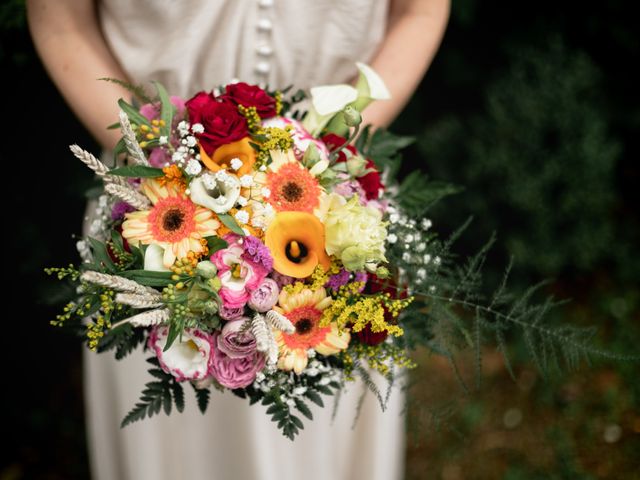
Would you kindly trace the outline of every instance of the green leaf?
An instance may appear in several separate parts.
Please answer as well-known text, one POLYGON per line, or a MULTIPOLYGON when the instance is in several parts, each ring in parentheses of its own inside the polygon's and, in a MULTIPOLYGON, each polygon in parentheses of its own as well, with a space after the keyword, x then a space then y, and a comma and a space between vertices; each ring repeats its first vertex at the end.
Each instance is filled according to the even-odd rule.
POLYGON ((174 401, 175 401, 176 408, 179 412, 183 412, 185 404, 184 399, 184 391, 182 385, 175 380, 172 387, 174 401))
POLYGON ((223 224, 232 231, 242 236, 245 236, 245 233, 232 216, 226 213, 222 214, 217 214, 218 217, 223 224))
POLYGON ((318 393, 313 390, 308 390, 305 394, 306 397, 314 403, 321 407, 325 407, 323 401, 321 397, 318 393))
MULTIPOLYGON (((176 403, 176 407, 180 412, 184 406, 184 399, 181 397, 182 387, 172 375, 165 374, 165 376, 158 381, 152 381, 147 383, 143 391, 140 399, 132 410, 126 415, 121 424, 121 428, 133 422, 141 420, 159 413, 163 409, 167 415, 170 414, 172 407, 172 392, 176 403)), ((158 378, 162 375, 154 368, 149 371, 154 376, 158 378)), ((157 366, 156 358, 146 360, 157 366)))
POLYGON ((127 148, 125 143, 124 138, 120 138, 113 151, 113 159, 114 165, 116 164, 119 156, 127 152, 127 148))
POLYGON ((163 85, 156 81, 153 82, 158 94, 161 104, 161 112, 160 117, 162 121, 163 119, 165 125, 161 129, 161 133, 168 137, 170 133, 175 108, 171 102, 168 94, 166 90, 163 85))
POLYGON ((95 266, 99 268, 104 268, 111 272, 115 271, 115 266, 108 253, 107 248, 105 244, 93 238, 88 237, 92 252, 95 266))
POLYGON ((415 142, 415 138, 410 136, 401 136, 391 133, 384 129, 377 129, 370 137, 367 147, 363 149, 363 154, 372 159, 377 166, 384 167, 398 154, 400 150, 415 142))
POLYGON ((131 123, 139 125, 146 125, 151 127, 150 121, 145 117, 134 107, 122 99, 118 99, 118 104, 122 110, 126 113, 129 118, 131 123))
POLYGON ((164 390, 163 401, 163 408, 165 412, 166 416, 171 414, 172 406, 172 399, 171 392, 170 390, 166 390, 165 392, 164 390))
POLYGON ((210 392, 209 388, 200 389, 194 386, 193 387, 195 391, 197 401, 199 410, 204 414, 208 406, 210 398, 210 392))
POLYGON ((120 128, 120 124, 121 123, 117 122, 105 127, 109 130, 113 130, 118 129, 120 128))
POLYGON ((295 426, 300 429, 304 429, 304 426, 302 422, 297 416, 291 414, 290 419, 295 426))
POLYGON ((173 274, 172 272, 162 272, 142 270, 129 270, 127 271, 118 272, 118 275, 135 281, 145 286, 158 287, 163 287, 172 282, 171 278, 173 274))
POLYGON ((170 326, 169 331, 167 337, 166 344, 162 352, 166 352, 171 346, 180 333, 180 328, 175 324, 177 323, 172 322, 170 326))
POLYGON ((399 187, 397 194, 395 196, 401 205, 409 215, 416 216, 421 216, 431 207, 444 197, 458 193, 463 189, 455 185, 439 181, 430 181, 424 173, 418 171, 414 171, 406 177, 399 187))
POLYGON ((131 165, 133 166, 128 166, 116 168, 109 171, 109 175, 114 175, 127 177, 144 178, 153 178, 162 177, 164 174, 162 169, 141 165, 131 165))
POLYGON ((307 405, 301 400, 302 399, 296 398, 294 400, 296 407, 304 416, 310 420, 313 420, 313 416, 311 411, 307 405))
POLYGON ((208 236, 210 237, 205 237, 210 255, 218 251, 227 247, 228 243, 223 239, 217 236, 208 236))
POLYGON ((124 246, 122 237, 120 233, 116 230, 111 230, 111 239, 113 246, 113 248, 119 252, 123 252, 124 250, 124 246))

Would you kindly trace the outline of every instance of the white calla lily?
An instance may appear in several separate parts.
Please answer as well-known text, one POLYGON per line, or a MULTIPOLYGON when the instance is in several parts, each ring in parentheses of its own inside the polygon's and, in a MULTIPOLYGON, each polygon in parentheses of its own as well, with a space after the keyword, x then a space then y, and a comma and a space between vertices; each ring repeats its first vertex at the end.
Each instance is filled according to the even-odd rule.
POLYGON ((169 271, 168 267, 165 267, 163 259, 164 255, 164 248, 157 244, 153 243, 148 245, 145 251, 144 260, 144 270, 151 271, 169 271))
POLYGON ((303 122, 304 128, 309 131, 312 135, 317 136, 327 124, 335 114, 342 110, 348 105, 356 101, 358 97, 358 91, 352 86, 343 84, 334 85, 314 87, 310 89, 311 97, 311 107, 303 122))
POLYGON ((239 179, 235 175, 227 173, 221 176, 219 171, 216 175, 208 173, 192 180, 189 186, 191 200, 196 204, 202 206, 220 214, 228 212, 236 203, 240 194, 241 187, 239 179))
POLYGON ((381 77, 368 65, 361 63, 355 63, 360 73, 355 88, 345 84, 315 87, 310 90, 311 96, 311 107, 303 123, 304 127, 314 135, 318 135, 326 127, 330 131, 344 136, 348 129, 343 118, 337 114, 349 106, 360 112, 374 100, 386 100, 392 97, 381 77))
MULTIPOLYGON (((387 100, 391 98, 391 95, 383 80, 372 68, 365 64, 357 62, 356 65, 360 71, 360 75, 356 87, 359 99, 362 98, 367 98, 371 101, 376 100, 387 100)), ((355 108, 360 111, 362 109, 355 108)))

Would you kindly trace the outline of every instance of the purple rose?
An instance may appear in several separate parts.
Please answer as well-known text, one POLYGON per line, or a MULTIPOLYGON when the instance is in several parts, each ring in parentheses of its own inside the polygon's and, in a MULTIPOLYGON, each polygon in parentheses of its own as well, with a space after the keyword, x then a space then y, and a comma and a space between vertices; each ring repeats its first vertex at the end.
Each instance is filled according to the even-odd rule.
POLYGON ((251 355, 256 352, 256 340, 251 330, 245 323, 250 321, 249 317, 243 317, 226 323, 217 339, 217 346, 220 351, 232 358, 239 358, 251 355))
POLYGON ((263 369, 266 361, 265 357, 262 353, 255 351, 251 354, 246 356, 235 358, 229 356, 219 349, 218 342, 221 332, 214 334, 214 348, 215 352, 210 371, 211 375, 223 386, 232 389, 243 388, 251 384, 255 379, 257 373, 263 369))
POLYGON ((244 313, 244 307, 230 308, 226 306, 222 303, 219 310, 218 314, 223 320, 230 321, 235 320, 241 317, 244 313))
POLYGON ((272 307, 276 304, 280 290, 276 281, 270 278, 265 278, 263 281, 251 294, 247 304, 252 309, 259 312, 266 312, 272 309, 272 307))

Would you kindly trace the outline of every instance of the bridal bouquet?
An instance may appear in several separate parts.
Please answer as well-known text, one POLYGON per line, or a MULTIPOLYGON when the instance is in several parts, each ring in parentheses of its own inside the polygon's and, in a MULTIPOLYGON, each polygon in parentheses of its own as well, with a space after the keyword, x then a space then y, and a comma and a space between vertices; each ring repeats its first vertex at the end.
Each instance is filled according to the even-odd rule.
MULTIPOLYGON (((514 319, 533 323, 549 305, 535 307, 525 301, 511 308, 499 292, 484 305, 473 292, 484 252, 459 267, 447 253, 451 242, 439 241, 424 213, 429 206, 455 189, 416 172, 400 183, 394 180, 399 160, 397 151, 411 140, 381 131, 360 130, 360 111, 372 101, 390 96, 383 82, 370 67, 359 63, 360 77, 356 87, 337 85, 311 88, 307 111, 302 108, 303 93, 272 92, 246 83, 229 84, 186 100, 171 96, 156 82, 157 98, 145 98, 135 106, 120 100, 122 140, 115 152, 127 165, 111 168, 75 144, 70 150, 105 182, 86 237, 77 243, 83 262, 80 267, 52 268, 48 272, 77 283, 77 296, 52 323, 61 325, 75 322, 84 328, 90 350, 113 350, 119 359, 138 347, 148 350, 151 380, 123 424, 184 407, 183 385, 192 385, 203 413, 213 387, 268 406, 266 411, 286 436, 293 439, 303 425, 299 416, 312 417, 309 401, 323 406, 323 395, 332 395, 359 376, 384 405, 387 396, 372 378, 376 370, 391 383, 399 371, 412 365, 408 350, 423 345, 451 359, 459 336, 480 348, 481 330, 492 329, 502 346, 503 326, 514 319), (457 317, 452 305, 473 309, 475 319, 469 329, 457 317)), ((533 338, 533 347, 549 343, 541 336, 533 338)))

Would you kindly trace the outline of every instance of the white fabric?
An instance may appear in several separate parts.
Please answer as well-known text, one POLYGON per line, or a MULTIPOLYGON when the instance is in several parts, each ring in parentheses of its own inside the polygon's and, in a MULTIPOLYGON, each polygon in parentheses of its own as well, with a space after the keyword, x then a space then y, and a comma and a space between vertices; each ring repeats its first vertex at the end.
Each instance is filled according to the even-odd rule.
MULTIPOLYGON (((372 395, 366 397, 358 422, 352 427, 363 386, 356 382, 342 396, 335 420, 331 421, 333 399, 326 397, 326 408, 313 408, 314 421, 305 421, 305 428, 294 443, 283 437, 265 414, 265 408, 227 393, 214 392, 206 415, 199 413, 190 386, 185 384, 186 408, 183 414, 160 415, 120 429, 118 424, 137 401, 145 383, 150 380, 145 359, 151 355, 139 350, 120 362, 111 353, 99 355, 88 352, 85 356, 85 389, 90 457, 94 480, 121 480, 236 480, 392 480, 401 478, 404 460, 404 396, 396 389, 384 414, 372 395)), ((248 82, 268 82, 269 86, 281 88, 293 83, 299 89, 328 83, 347 82, 356 75, 355 61, 369 62, 384 32, 388 0, 135 0, 104 0, 100 6, 100 20, 107 42, 127 73, 136 83, 159 79, 171 93, 187 97, 200 90, 207 90, 236 78, 248 82), (272 22, 270 30, 265 23, 265 19, 272 22)))

